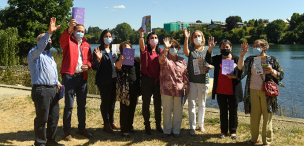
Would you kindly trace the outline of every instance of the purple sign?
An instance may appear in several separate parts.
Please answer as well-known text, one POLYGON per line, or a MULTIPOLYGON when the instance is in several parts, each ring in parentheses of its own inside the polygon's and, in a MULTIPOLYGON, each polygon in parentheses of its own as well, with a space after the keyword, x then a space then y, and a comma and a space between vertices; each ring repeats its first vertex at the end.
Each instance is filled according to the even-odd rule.
POLYGON ((222 74, 225 75, 228 73, 231 74, 233 74, 234 70, 234 60, 230 60, 224 59, 222 61, 222 74))
POLYGON ((124 56, 126 60, 122 62, 122 65, 128 65, 133 66, 134 64, 135 49, 129 48, 123 48, 123 56, 124 56))
POLYGON ((75 19, 77 22, 77 24, 80 24, 84 25, 85 13, 85 8, 75 7, 73 7, 72 10, 72 19, 75 19))

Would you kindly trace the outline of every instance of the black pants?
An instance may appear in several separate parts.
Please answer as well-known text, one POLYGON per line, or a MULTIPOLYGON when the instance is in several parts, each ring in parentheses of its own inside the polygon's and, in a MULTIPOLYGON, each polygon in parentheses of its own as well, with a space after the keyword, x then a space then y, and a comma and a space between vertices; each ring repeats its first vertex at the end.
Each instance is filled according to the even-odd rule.
POLYGON ((120 117, 121 133, 129 133, 130 130, 133 129, 133 125, 134 115, 136 107, 138 94, 138 88, 135 88, 139 86, 137 86, 134 84, 129 86, 129 93, 130 103, 129 105, 123 104, 124 103, 120 102, 120 117))
POLYGON ((159 81, 156 82, 156 80, 154 77, 150 77, 142 74, 141 81, 141 88, 143 104, 142 105, 142 110, 144 119, 144 123, 146 126, 150 125, 150 120, 149 122, 150 116, 150 107, 151 97, 153 94, 154 108, 156 124, 160 124, 161 122, 161 113, 162 109, 161 105, 161 101, 160 86, 159 81))
POLYGON ((35 105, 36 117, 34 120, 35 141, 35 145, 44 145, 47 139, 47 141, 51 141, 55 140, 57 128, 59 117, 59 109, 58 96, 56 96, 56 91, 57 93, 56 87, 38 86, 33 85, 32 90, 32 99, 35 105), (47 130, 45 127, 46 122, 47 124, 47 130))
POLYGON ((227 136, 228 130, 228 109, 229 111, 229 133, 231 134, 235 134, 238 124, 238 118, 237 114, 238 104, 234 95, 229 95, 217 94, 217 101, 219 106, 220 112, 220 121, 221 133, 226 134, 227 136))
POLYGON ((113 123, 114 121, 114 114, 116 98, 116 78, 112 78, 111 84, 109 85, 97 85, 99 89, 102 102, 101 103, 100 108, 102 116, 104 123, 113 123))

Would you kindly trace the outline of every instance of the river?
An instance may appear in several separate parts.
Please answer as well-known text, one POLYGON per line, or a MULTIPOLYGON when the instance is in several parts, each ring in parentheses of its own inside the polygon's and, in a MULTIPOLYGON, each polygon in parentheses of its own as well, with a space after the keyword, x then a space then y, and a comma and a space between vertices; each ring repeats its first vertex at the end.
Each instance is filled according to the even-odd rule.
MULTIPOLYGON (((304 105, 303 98, 304 82, 303 78, 304 68, 303 63, 304 65, 304 45, 270 45, 268 52, 267 50, 267 55, 274 56, 278 59, 281 66, 283 70, 285 75, 283 81, 282 81, 285 87, 279 87, 280 92, 280 96, 278 97, 279 103, 282 107, 278 114, 282 113, 286 116, 294 117, 299 118, 304 118, 304 105)), ((218 108, 216 100, 211 100, 211 97, 207 101, 207 107, 213 107, 218 108)), ((233 45, 232 54, 240 55, 240 45, 233 45)), ((131 46, 135 49, 135 56, 139 56, 139 44, 135 44, 131 46)), ((218 44, 213 50, 214 55, 220 54, 218 44)), ((253 55, 252 46, 250 48, 246 56, 253 55)), ((181 49, 178 54, 188 60, 181 49)), ((239 110, 243 112, 243 103, 239 103, 239 110)), ((91 44, 92 52, 94 48, 99 46, 99 44, 91 44)), ((213 77, 213 70, 210 70, 210 76, 213 77)), ((242 81, 244 88, 245 82, 245 77, 242 81)), ((161 48, 164 48, 164 45, 160 45, 161 48)), ((209 46, 204 46, 207 48, 209 46)))

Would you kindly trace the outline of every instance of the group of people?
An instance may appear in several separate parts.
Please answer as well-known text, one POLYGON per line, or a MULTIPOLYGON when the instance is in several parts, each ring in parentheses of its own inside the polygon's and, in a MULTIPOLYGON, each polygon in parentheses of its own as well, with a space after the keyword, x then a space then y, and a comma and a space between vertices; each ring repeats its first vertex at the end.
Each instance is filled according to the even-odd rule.
POLYGON ((139 29, 140 58, 135 57, 133 65, 122 65, 126 58, 122 55, 124 48, 132 48, 131 44, 126 41, 121 43, 119 49, 121 53, 117 56, 112 54, 112 33, 105 29, 100 36, 100 46, 94 49, 93 55, 84 35, 85 29, 83 25, 79 24, 73 19, 69 22, 69 27, 63 33, 60 39, 61 47, 63 51, 62 67, 60 72, 62 76, 62 85, 58 80, 57 66, 50 52, 51 44, 51 34, 61 26, 55 26, 56 18, 51 18, 49 29, 46 33, 40 34, 37 38, 37 46, 28 53, 28 60, 33 87, 32 92, 32 98, 35 104, 36 116, 34 121, 35 137, 35 145, 61 145, 55 139, 59 116, 58 94, 56 88, 65 88, 65 103, 63 121, 64 139, 72 140, 71 129, 71 118, 74 100, 76 93, 78 124, 79 133, 90 139, 93 135, 85 129, 86 114, 85 109, 86 103, 88 70, 92 67, 96 72, 95 82, 100 92, 101 101, 100 109, 104 124, 103 130, 110 134, 114 134, 113 129, 120 129, 122 137, 130 137, 130 133, 136 132, 133 126, 134 116, 138 98, 142 95, 142 110, 146 134, 152 135, 150 120, 150 106, 151 98, 153 96, 156 130, 162 134, 164 138, 172 135, 179 138, 182 119, 183 104, 181 100, 188 96, 188 102, 190 134, 196 135, 196 100, 198 100, 198 122, 199 130, 203 133, 208 133, 204 127, 204 121, 206 106, 206 100, 209 88, 209 70, 214 68, 214 80, 212 92, 212 100, 216 96, 220 111, 220 138, 230 135, 231 139, 237 139, 238 114, 237 116, 238 103, 244 101, 245 113, 250 113, 251 139, 246 143, 251 144, 258 143, 260 117, 263 113, 263 122, 262 137, 263 145, 270 145, 272 140, 272 114, 278 110, 277 97, 270 97, 262 90, 262 86, 265 81, 272 81, 283 87, 281 81, 284 77, 283 71, 275 57, 266 55, 266 51, 270 48, 266 40, 260 39, 253 42, 253 52, 257 55, 244 58, 249 48, 248 43, 242 43, 240 56, 232 55, 232 43, 224 38, 219 44, 221 54, 213 56, 212 51, 216 44, 212 36, 208 40, 209 47, 205 48, 205 37, 201 31, 195 30, 190 36, 190 31, 184 30, 185 39, 183 46, 183 52, 188 58, 188 63, 177 53, 181 48, 180 44, 174 39, 165 38, 163 41, 165 48, 161 50, 158 36, 154 31, 148 34, 145 43, 143 28, 139 29), (258 56, 266 56, 270 64, 263 69, 269 74, 257 75, 253 59, 258 56), (230 74, 222 74, 222 59, 234 60, 234 71, 230 74), (118 99, 120 103, 120 128, 114 121, 114 115, 115 103, 118 99), (194 62, 202 58, 204 63, 202 69, 203 73, 196 73, 194 62), (247 75, 244 96, 241 80, 247 75), (163 110, 163 129, 161 125, 162 118, 161 114, 163 110), (47 122, 47 129, 44 127, 47 122))

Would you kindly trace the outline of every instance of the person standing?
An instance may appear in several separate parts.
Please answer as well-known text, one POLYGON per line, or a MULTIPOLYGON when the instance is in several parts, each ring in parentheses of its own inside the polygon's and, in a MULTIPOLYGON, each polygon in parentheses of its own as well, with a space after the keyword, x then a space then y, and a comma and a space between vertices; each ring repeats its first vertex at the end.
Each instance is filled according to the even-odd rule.
POLYGON ((134 116, 135 111, 138 97, 139 97, 141 93, 140 88, 140 62, 139 58, 134 58, 134 65, 122 65, 122 63, 126 60, 125 56, 121 55, 123 54, 123 48, 132 48, 132 46, 128 41, 127 43, 126 41, 121 43, 119 48, 120 52, 119 59, 116 63, 117 73, 117 97, 116 97, 120 102, 120 115, 121 135, 124 137, 130 137, 129 133, 133 132, 137 132, 136 131, 133 126, 134 116))
POLYGON ((104 126, 103 130, 107 132, 107 133, 114 134, 113 129, 119 129, 121 128, 115 124, 114 119, 114 114, 116 98, 116 88, 117 72, 115 64, 117 60, 117 55, 112 54, 112 36, 110 31, 108 30, 104 30, 101 34, 100 39, 101 45, 98 47, 94 49, 93 59, 93 63, 92 68, 95 70, 97 70, 95 78, 95 83, 97 86, 100 92, 101 99, 102 101, 100 107, 102 117, 104 122, 104 126))
POLYGON ((267 41, 263 39, 258 39, 253 42, 253 53, 256 55, 249 56, 244 60, 246 54, 249 48, 248 43, 243 43, 241 46, 241 53, 240 58, 238 64, 238 69, 242 71, 242 78, 247 77, 245 86, 244 101, 245 114, 250 113, 250 123, 251 139, 247 143, 252 145, 258 143, 260 119, 261 119, 261 114, 263 115, 262 138, 263 146, 269 146, 273 140, 272 117, 273 113, 278 112, 278 103, 277 96, 272 97, 267 95, 263 89, 263 83, 268 81, 272 81, 283 88, 282 80, 284 79, 284 73, 281 67, 277 58, 273 56, 266 55, 267 50, 269 49, 269 45, 267 41), (257 74, 257 68, 255 64, 255 57, 264 57, 268 60, 268 64, 266 67, 262 67, 266 74, 257 74))
POLYGON ((52 33, 58 29, 61 25, 55 26, 56 22, 56 18, 51 18, 50 23, 49 30, 45 33, 38 35, 37 40, 37 46, 29 51, 27 58, 31 76, 32 90, 32 99, 35 105, 36 117, 34 121, 35 142, 34 145, 52 145, 63 146, 63 144, 60 144, 55 140, 57 129, 59 117, 59 97, 55 94, 57 93, 56 86, 59 90, 62 86, 58 80, 57 65, 50 51, 52 42, 51 39, 52 33), (47 129, 44 127, 47 122, 47 129))
POLYGON ((238 103, 243 101, 242 83, 240 77, 241 74, 236 64, 240 58, 238 56, 231 54, 232 50, 232 44, 229 40, 225 39, 221 40, 219 46, 221 54, 211 57, 212 51, 216 44, 213 37, 210 37, 208 40, 209 49, 206 53, 206 61, 211 64, 215 66, 214 75, 214 80, 212 92, 212 99, 215 99, 215 95, 217 95, 217 101, 219 106, 220 112, 220 123, 221 133, 218 138, 224 138, 228 133, 228 129, 232 140, 237 138, 236 132, 238 124, 238 115, 237 117, 238 103), (234 64, 233 72, 232 74, 228 74, 222 75, 222 59, 233 60, 234 64), (228 110, 229 112, 229 119, 228 116, 228 110))
POLYGON ((65 86, 65 104, 63 118, 63 124, 64 136, 66 140, 72 140, 71 131, 71 119, 72 113, 75 94, 76 92, 77 100, 77 104, 78 128, 80 134, 88 138, 92 138, 92 134, 88 132, 85 128, 86 116, 86 107, 85 109, 87 94, 87 83, 88 75, 87 71, 90 69, 92 60, 90 45, 86 42, 86 38, 83 37, 85 32, 85 27, 81 24, 77 24, 76 20, 72 19, 69 24, 69 28, 62 33, 60 40, 60 44, 63 51, 63 55, 62 66, 60 73, 62 74, 63 85, 65 86))
POLYGON ((163 108, 163 123, 164 131, 163 138, 168 137, 171 133, 171 126, 174 137, 179 137, 182 120, 182 113, 183 107, 181 102, 185 92, 187 97, 189 93, 189 82, 186 62, 184 58, 179 56, 177 53, 181 48, 178 42, 174 39, 170 40, 168 38, 164 39, 165 48, 159 58, 160 67, 160 83, 163 108), (171 116, 173 112, 173 120, 171 123, 171 116))
POLYGON ((190 45, 188 48, 188 42, 190 34, 190 30, 188 33, 187 28, 185 28, 184 33, 185 37, 183 49, 184 54, 188 57, 188 65, 187 69, 189 74, 190 90, 188 101, 189 118, 190 132, 191 135, 195 135, 196 123, 196 109, 195 107, 196 103, 196 99, 198 99, 198 123, 200 131, 204 133, 208 133, 207 132, 204 127, 204 119, 206 107, 206 100, 208 95, 209 87, 209 70, 213 68, 213 66, 208 64, 209 63, 205 62, 205 57, 207 50, 204 46, 205 44, 205 39, 203 34, 201 31, 197 30, 193 32, 190 38, 190 45), (202 74, 195 74, 194 69, 193 60, 203 59, 204 65, 201 69, 205 72, 202 74))
POLYGON ((162 109, 159 78, 160 72, 160 65, 158 59, 159 56, 163 50, 159 47, 158 35, 154 32, 149 33, 147 37, 147 46, 145 46, 143 29, 141 27, 138 32, 139 32, 140 36, 139 41, 141 61, 141 75, 142 101, 143 99, 142 109, 144 120, 145 130, 146 134, 151 135, 152 133, 150 123, 150 107, 151 97, 153 94, 154 110, 155 114, 156 128, 158 132, 163 133, 163 130, 161 126, 161 115, 162 109))

